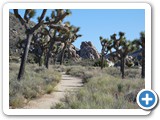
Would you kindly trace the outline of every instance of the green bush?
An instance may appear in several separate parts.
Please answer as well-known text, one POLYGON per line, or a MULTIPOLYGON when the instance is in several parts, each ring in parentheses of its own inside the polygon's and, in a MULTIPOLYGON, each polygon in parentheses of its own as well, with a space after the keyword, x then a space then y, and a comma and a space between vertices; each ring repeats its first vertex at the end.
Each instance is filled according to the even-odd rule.
POLYGON ((45 90, 47 94, 53 93, 51 92, 54 90, 53 86, 49 84, 49 85, 46 86, 46 90, 45 90))
POLYGON ((118 91, 119 93, 122 92, 124 86, 122 86, 124 85, 120 83, 118 84, 117 85, 118 91))
MULTIPOLYGON (((97 67, 101 67, 102 62, 101 61, 100 59, 99 59, 95 61, 93 66, 97 67)), ((108 65, 107 61, 104 60, 103 67, 108 67, 108 65)))
POLYGON ((51 107, 51 109, 55 109, 53 108, 58 109, 63 109, 63 104, 62 103, 58 103, 54 106, 56 107, 51 107))

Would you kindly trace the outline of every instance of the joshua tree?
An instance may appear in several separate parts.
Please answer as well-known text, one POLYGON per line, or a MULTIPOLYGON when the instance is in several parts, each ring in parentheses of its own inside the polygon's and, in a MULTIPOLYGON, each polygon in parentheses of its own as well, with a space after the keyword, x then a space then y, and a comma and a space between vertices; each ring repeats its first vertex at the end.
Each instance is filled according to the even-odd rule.
POLYGON ((130 52, 134 51, 135 47, 135 46, 131 41, 127 41, 125 37, 124 38, 125 33, 121 32, 119 32, 119 37, 117 40, 116 35, 116 34, 111 35, 111 39, 113 42, 113 44, 112 45, 115 50, 116 54, 116 55, 121 62, 121 68, 120 70, 122 74, 122 79, 124 79, 124 68, 125 58, 129 52, 130 52))
POLYGON ((111 40, 105 39, 102 37, 100 37, 101 47, 102 45, 101 54, 101 69, 103 69, 104 65, 104 57, 108 54, 109 50, 111 54, 112 53, 111 48, 112 50, 112 45, 111 47, 112 41, 111 40))
POLYGON ((58 31, 54 30, 53 31, 53 36, 50 35, 50 33, 49 33, 50 39, 50 43, 46 57, 45 64, 46 68, 50 67, 49 66, 49 59, 51 55, 51 51, 55 42, 55 40, 56 32, 58 31))
POLYGON ((145 32, 141 32, 140 35, 140 39, 135 40, 133 41, 135 45, 136 44, 139 49, 139 45, 142 49, 142 65, 141 78, 145 78, 145 32))
POLYGON ((46 53, 49 43, 48 39, 48 35, 45 30, 44 26, 42 26, 38 32, 37 32, 35 36, 34 34, 33 41, 31 42, 31 46, 32 44, 34 48, 33 52, 36 56, 37 60, 36 58, 36 62, 38 62, 40 67, 41 65, 42 67, 42 63, 44 63, 44 57, 46 53))
POLYGON ((22 16, 19 14, 18 9, 14 9, 14 13, 15 15, 19 20, 24 27, 25 28, 25 32, 27 37, 26 39, 26 43, 24 51, 22 56, 21 63, 18 76, 17 79, 19 80, 23 77, 25 68, 25 66, 27 59, 28 53, 30 46, 31 41, 34 33, 44 22, 43 19, 47 11, 46 9, 43 10, 41 16, 39 17, 39 21, 35 26, 31 27, 29 24, 30 19, 35 16, 36 13, 35 10, 31 9, 26 9, 24 15, 23 19, 22 16))
POLYGON ((69 22, 68 22, 66 22, 65 25, 65 27, 68 27, 69 31, 68 33, 62 34, 60 35, 63 36, 62 39, 64 37, 66 39, 61 40, 63 44, 64 42, 64 46, 61 52, 60 66, 61 65, 62 65, 64 61, 64 54, 67 47, 68 47, 68 54, 70 54, 69 46, 70 48, 70 46, 77 38, 83 36, 79 34, 76 33, 78 33, 80 28, 78 27, 72 26, 71 27, 69 22))
POLYGON ((64 10, 60 9, 52 11, 52 13, 50 17, 46 17, 46 24, 47 22, 52 24, 47 24, 47 28, 45 29, 47 32, 50 38, 50 43, 46 57, 45 65, 48 69, 49 63, 49 59, 51 55, 51 52, 56 41, 58 41, 57 36, 58 32, 68 33, 69 31, 67 27, 62 24, 63 19, 67 16, 71 14, 72 13, 68 10, 64 10), (53 24, 57 23, 56 24, 56 25, 53 24))

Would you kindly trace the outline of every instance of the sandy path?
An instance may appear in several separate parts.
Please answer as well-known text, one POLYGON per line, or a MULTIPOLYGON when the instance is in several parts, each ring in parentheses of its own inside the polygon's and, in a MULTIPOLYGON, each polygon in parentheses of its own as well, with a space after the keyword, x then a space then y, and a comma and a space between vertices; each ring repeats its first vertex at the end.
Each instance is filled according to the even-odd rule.
POLYGON ((26 109, 50 109, 51 107, 52 106, 56 104, 54 103, 60 102, 60 99, 64 98, 64 96, 67 90, 68 91, 74 91, 74 89, 80 88, 83 84, 82 85, 82 80, 79 78, 68 75, 67 75, 64 73, 62 73, 62 80, 58 84, 55 89, 57 90, 55 91, 50 94, 46 94, 44 95, 40 98, 33 100, 29 101, 27 105, 23 108, 26 109))

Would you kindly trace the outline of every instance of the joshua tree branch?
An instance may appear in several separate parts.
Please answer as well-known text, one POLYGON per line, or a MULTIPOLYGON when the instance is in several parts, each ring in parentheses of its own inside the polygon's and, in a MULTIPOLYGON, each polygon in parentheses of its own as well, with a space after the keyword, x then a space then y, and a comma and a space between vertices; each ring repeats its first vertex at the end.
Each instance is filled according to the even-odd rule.
POLYGON ((26 9, 28 10, 25 10, 24 18, 28 24, 29 18, 27 16, 29 12, 31 9, 26 9))
POLYGON ((59 17, 59 18, 55 20, 55 23, 58 23, 59 21, 64 19, 68 14, 65 12, 64 14, 59 17))
POLYGON ((13 10, 15 15, 20 21, 22 25, 25 25, 25 22, 23 18, 19 15, 18 10, 19 9, 15 9, 13 10))
POLYGON ((43 19, 47 11, 47 9, 44 9, 40 17, 39 22, 40 23, 38 23, 32 28, 31 32, 33 32, 37 29, 44 23, 43 19))
POLYGON ((42 25, 44 21, 42 21, 40 22, 34 26, 31 30, 32 33, 36 30, 42 25))
POLYGON ((42 21, 47 11, 47 9, 43 9, 43 11, 39 19, 39 23, 42 21))

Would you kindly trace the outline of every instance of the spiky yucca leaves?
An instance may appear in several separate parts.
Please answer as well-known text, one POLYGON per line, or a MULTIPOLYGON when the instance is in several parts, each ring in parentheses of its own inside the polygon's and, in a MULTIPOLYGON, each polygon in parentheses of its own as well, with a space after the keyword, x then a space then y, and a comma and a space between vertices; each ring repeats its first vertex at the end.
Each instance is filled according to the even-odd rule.
POLYGON ((133 41, 137 48, 140 48, 141 46, 142 50, 142 66, 141 77, 144 78, 145 78, 145 32, 141 32, 140 35, 140 39, 137 39, 133 41))
POLYGON ((49 22, 48 20, 44 23, 47 24, 55 24, 59 22, 62 22, 66 16, 67 16, 71 15, 71 11, 67 9, 66 10, 64 9, 57 9, 53 10, 49 18, 50 20, 49 22))
POLYGON ((35 9, 26 9, 24 14, 24 18, 25 22, 27 22, 28 23, 32 17, 33 18, 36 14, 36 13, 35 9))
POLYGON ((111 35, 111 39, 113 42, 113 44, 112 45, 116 52, 116 55, 121 62, 121 70, 120 68, 122 75, 122 79, 124 79, 124 62, 125 58, 129 52, 131 52, 135 50, 136 49, 136 45, 132 44, 134 43, 130 41, 127 41, 124 35, 126 34, 122 32, 119 32, 119 36, 118 40, 116 37, 117 35, 115 34, 111 35))
POLYGON ((36 14, 36 12, 33 8, 29 13, 28 16, 29 18, 33 18, 36 14))

